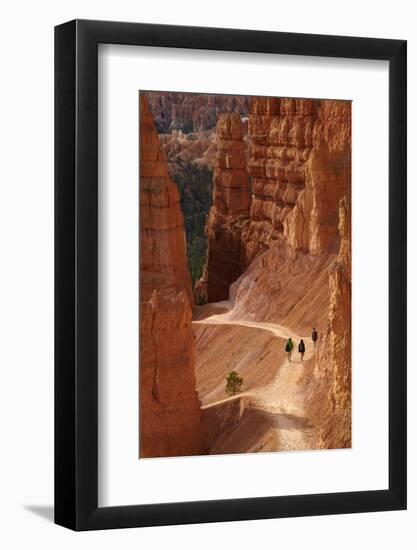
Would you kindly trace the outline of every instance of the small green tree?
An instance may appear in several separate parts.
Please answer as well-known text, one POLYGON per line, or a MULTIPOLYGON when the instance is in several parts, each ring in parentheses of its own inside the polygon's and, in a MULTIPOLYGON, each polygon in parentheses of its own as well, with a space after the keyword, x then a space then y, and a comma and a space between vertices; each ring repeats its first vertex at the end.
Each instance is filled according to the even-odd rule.
POLYGON ((226 386, 225 390, 227 394, 232 395, 234 395, 241 390, 241 387, 243 382, 243 378, 238 376, 238 373, 235 371, 231 371, 226 378, 226 386))

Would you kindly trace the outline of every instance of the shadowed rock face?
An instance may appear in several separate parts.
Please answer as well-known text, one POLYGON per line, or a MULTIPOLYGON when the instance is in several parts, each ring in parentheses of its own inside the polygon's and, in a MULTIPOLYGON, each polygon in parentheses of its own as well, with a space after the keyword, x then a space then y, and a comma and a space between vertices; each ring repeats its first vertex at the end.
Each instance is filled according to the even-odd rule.
POLYGON ((203 442, 200 408, 195 389, 194 363, 195 359, 194 338, 191 327, 192 307, 191 281, 187 265, 184 228, 177 187, 169 177, 166 163, 146 100, 142 95, 140 105, 140 296, 140 457, 171 456, 202 454, 203 442))

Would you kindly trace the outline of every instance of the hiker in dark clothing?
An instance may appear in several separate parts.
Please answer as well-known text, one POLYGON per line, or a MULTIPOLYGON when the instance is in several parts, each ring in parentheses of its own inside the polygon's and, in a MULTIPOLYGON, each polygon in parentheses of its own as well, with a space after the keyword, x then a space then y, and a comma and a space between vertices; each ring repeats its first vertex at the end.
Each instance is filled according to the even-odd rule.
POLYGON ((315 328, 313 328, 311 337, 313 342, 314 347, 315 347, 317 342, 318 336, 318 334, 315 328))
POLYGON ((288 360, 291 361, 291 354, 294 346, 293 342, 291 338, 288 338, 287 343, 286 341, 285 351, 286 351, 288 356, 288 360))
POLYGON ((303 359, 305 351, 305 345, 303 341, 303 339, 301 339, 298 346, 298 350, 301 356, 301 361, 303 361, 303 359))

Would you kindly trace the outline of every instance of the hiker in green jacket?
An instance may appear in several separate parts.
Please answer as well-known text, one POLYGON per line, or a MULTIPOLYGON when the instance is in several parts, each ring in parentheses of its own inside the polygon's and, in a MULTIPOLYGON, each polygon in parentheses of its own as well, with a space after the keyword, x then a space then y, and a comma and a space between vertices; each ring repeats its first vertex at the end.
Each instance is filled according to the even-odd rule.
POLYGON ((285 351, 287 352, 288 360, 291 361, 291 354, 294 346, 293 342, 291 338, 288 338, 287 343, 286 341, 285 351))

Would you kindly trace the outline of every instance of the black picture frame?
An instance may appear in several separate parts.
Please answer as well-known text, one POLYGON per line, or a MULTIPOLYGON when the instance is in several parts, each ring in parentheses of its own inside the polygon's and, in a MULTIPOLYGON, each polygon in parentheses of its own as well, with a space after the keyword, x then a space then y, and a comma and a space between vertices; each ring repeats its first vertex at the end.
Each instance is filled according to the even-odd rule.
POLYGON ((86 530, 271 518, 378 511, 406 509, 406 129, 406 41, 214 28, 204 28, 96 21, 74 20, 55 27, 55 523, 76 530, 86 530), (389 347, 389 488, 385 490, 254 498, 109 507, 98 507, 98 313, 98 45, 103 43, 311 56, 380 60, 389 61, 389 341, 397 344, 389 347))

